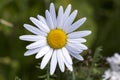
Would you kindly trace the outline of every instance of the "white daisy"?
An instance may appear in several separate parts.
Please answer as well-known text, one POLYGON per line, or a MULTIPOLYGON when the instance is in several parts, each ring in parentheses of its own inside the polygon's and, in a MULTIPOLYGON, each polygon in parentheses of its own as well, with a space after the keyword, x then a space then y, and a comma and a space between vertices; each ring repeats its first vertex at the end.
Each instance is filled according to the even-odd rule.
POLYGON ((107 62, 111 65, 110 66, 113 71, 119 71, 120 73, 120 57, 119 53, 114 53, 114 56, 110 57, 107 58, 107 62))
POLYGON ((103 76, 103 79, 101 80, 120 80, 120 72, 112 71, 111 69, 107 69, 109 70, 106 70, 103 76))
POLYGON ((114 56, 110 57, 107 58, 107 61, 110 65, 110 69, 106 70, 103 76, 103 80, 120 80, 120 54, 118 53, 114 53, 114 56))
POLYGON ((80 55, 78 54, 80 53, 87 49, 89 49, 83 44, 82 43, 86 42, 86 39, 82 38, 89 35, 90 33, 91 35, 91 31, 86 30, 84 31, 79 31, 73 32, 77 29, 86 21, 86 19, 85 17, 81 19, 80 19, 74 23, 73 22, 76 17, 78 11, 76 10, 74 10, 71 14, 71 5, 69 4, 66 9, 65 11, 64 11, 62 6, 59 7, 57 18, 56 15, 55 8, 53 3, 50 4, 50 9, 45 11, 45 17, 44 17, 40 15, 37 16, 37 19, 33 17, 30 17, 30 19, 34 24, 35 26, 30 25, 28 24, 24 24, 24 27, 28 30, 34 34, 35 35, 24 35, 20 36, 20 39, 23 40, 27 41, 31 41, 34 42, 29 45, 25 48, 28 49, 25 53, 24 55, 27 56, 31 55, 36 54, 35 58, 38 59, 42 57, 43 57, 40 67, 42 69, 46 66, 49 61, 50 61, 50 74, 52 75, 55 71, 58 62, 59 67, 62 73, 65 69, 65 65, 70 71, 73 71, 72 63, 73 64, 71 57, 72 56, 79 60, 83 60, 83 57, 80 55))

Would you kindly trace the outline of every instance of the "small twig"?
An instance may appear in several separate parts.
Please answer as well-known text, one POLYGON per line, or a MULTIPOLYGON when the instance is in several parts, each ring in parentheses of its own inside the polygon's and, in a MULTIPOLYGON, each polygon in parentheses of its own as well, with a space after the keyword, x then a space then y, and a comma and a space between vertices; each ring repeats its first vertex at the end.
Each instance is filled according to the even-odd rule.
POLYGON ((12 27, 13 27, 13 24, 3 19, 0 19, 0 23, 7 26, 12 27))

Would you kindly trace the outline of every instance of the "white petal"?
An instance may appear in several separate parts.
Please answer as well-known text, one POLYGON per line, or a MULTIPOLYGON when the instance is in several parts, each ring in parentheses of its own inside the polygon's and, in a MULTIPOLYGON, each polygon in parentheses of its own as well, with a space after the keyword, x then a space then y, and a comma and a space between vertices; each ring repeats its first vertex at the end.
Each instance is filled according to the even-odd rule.
POLYGON ((56 18, 56 14, 54 4, 52 2, 50 5, 50 13, 54 26, 56 27, 57 22, 56 18))
POLYGON ((52 49, 43 57, 40 68, 42 69, 46 66, 50 59, 52 55, 53 51, 53 49, 52 49))
MULTIPOLYGON (((61 14, 63 14, 63 15, 61 15, 61 16, 59 15, 60 12, 58 12, 58 16, 62 17, 60 18, 60 22, 58 22, 59 24, 58 26, 59 26, 59 28, 62 28, 64 24, 65 21, 66 21, 66 19, 69 17, 71 11, 71 4, 68 5, 65 11, 64 14, 63 14, 63 8, 61 7, 61 14)), ((59 21, 59 20, 58 21, 59 21)))
POLYGON ((72 39, 79 38, 87 36, 91 34, 91 31, 85 30, 87 31, 81 31, 73 32, 67 35, 67 37, 72 39))
POLYGON ((64 73, 65 68, 63 59, 65 58, 63 57, 61 49, 57 50, 56 54, 57 52, 57 58, 59 67, 62 73, 63 71, 64 73))
POLYGON ((72 32, 80 27, 86 20, 85 16, 84 18, 80 19, 73 24, 69 27, 68 26, 67 33, 68 33, 72 32))
POLYGON ((26 49, 32 49, 40 47, 47 45, 47 44, 46 40, 41 40, 37 41, 33 43, 29 44, 31 45, 26 46, 26 49))
POLYGON ((83 44, 78 43, 80 44, 73 44, 68 42, 68 43, 66 44, 74 49, 79 51, 80 50, 87 50, 88 49, 87 46, 86 46, 83 44))
POLYGON ((28 24, 24 24, 23 26, 29 31, 35 34, 39 34, 37 35, 41 34, 41 31, 37 28, 33 26, 28 24))
MULTIPOLYGON (((72 63, 71 65, 69 62, 69 60, 68 62, 64 56, 64 54, 66 53, 62 53, 63 57, 64 57, 63 60, 63 61, 68 69, 71 71, 73 71, 72 63)), ((63 51, 66 52, 66 51, 67 50, 63 51)), ((67 55, 71 56, 69 54, 67 55)), ((64 49, 66 49, 65 47, 64 49)), ((71 58, 72 57, 70 57, 70 58, 71 58)))
POLYGON ((71 4, 69 4, 66 9, 63 15, 63 19, 62 22, 64 23, 69 16, 71 11, 71 4))
POLYGON ((30 17, 30 20, 39 28, 40 28, 41 31, 49 33, 48 32, 50 31, 47 25, 46 25, 40 21, 33 17, 30 17))
POLYGON ((53 75, 55 71, 57 64, 57 55, 56 50, 54 50, 51 61, 50 66, 50 75, 53 75))
POLYGON ((50 29, 54 29, 55 27, 53 23, 52 18, 48 10, 46 10, 45 14, 47 23, 50 29))
POLYGON ((67 39, 67 41, 74 44, 75 43, 82 43, 86 42, 86 39, 82 38, 78 38, 76 39, 67 39))
POLYGON ((50 47, 48 46, 46 46, 42 48, 35 57, 36 59, 40 58, 50 51, 50 47))
POLYGON ((36 49, 31 49, 26 51, 24 54, 24 56, 27 56, 35 54, 41 50, 41 48, 34 48, 36 49))
POLYGON ((40 21, 46 25, 48 25, 46 23, 46 19, 42 16, 41 15, 37 15, 37 17, 40 21))
POLYGON ((84 60, 82 56, 78 54, 73 54, 75 53, 70 52, 71 55, 77 59, 81 61, 83 61, 84 60))
POLYGON ((42 40, 46 40, 46 38, 42 36, 32 35, 23 35, 18 38, 25 41, 35 41, 42 40))
POLYGON ((114 56, 116 59, 120 59, 120 57, 119 53, 114 53, 114 56))
POLYGON ((74 48, 68 45, 66 45, 67 50, 70 52, 77 54, 79 54, 83 52, 83 50, 76 48, 74 48))
POLYGON ((66 32, 68 28, 69 28, 76 17, 78 11, 76 10, 71 13, 71 14, 66 20, 63 26, 63 28, 66 32))
POLYGON ((71 71, 73 71, 73 69, 72 64, 69 64, 64 58, 64 62, 67 68, 71 71))
POLYGON ((64 47, 63 46, 62 51, 64 58, 68 63, 69 64, 73 64, 72 61, 72 60, 67 49, 64 47))
POLYGON ((63 8, 64 7, 60 6, 58 11, 57 24, 57 28, 61 28, 63 24, 62 25, 63 13, 63 8))

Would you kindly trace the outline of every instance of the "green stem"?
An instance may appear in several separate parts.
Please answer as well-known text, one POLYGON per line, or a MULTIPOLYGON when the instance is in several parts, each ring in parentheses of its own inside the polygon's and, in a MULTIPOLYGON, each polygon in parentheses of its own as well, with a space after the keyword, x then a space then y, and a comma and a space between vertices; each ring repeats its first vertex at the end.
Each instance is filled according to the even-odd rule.
MULTIPOLYGON (((72 80, 75 80, 75 74, 73 69, 73 72, 72 72, 72 80)), ((74 68, 73 68, 74 69, 74 68)))
POLYGON ((49 64, 47 67, 47 80, 50 80, 49 69, 49 64))

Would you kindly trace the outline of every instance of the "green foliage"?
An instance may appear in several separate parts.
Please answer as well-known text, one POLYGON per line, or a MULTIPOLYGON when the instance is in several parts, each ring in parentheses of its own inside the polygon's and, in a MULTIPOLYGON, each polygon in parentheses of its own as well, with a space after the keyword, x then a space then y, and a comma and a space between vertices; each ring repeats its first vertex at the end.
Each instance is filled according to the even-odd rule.
POLYGON ((97 25, 98 30, 97 28, 96 38, 94 42, 93 47, 95 50, 96 46, 98 46, 102 45, 104 50, 103 51, 103 55, 111 55, 115 52, 120 52, 120 47, 119 49, 120 41, 120 36, 119 38, 120 30, 119 32, 120 28, 120 22, 119 24, 120 18, 119 19, 120 15, 120 9, 119 11, 120 7, 120 1, 118 0, 93 0, 89 1, 91 4, 92 7, 93 5, 94 12, 93 16, 95 21, 97 25))

